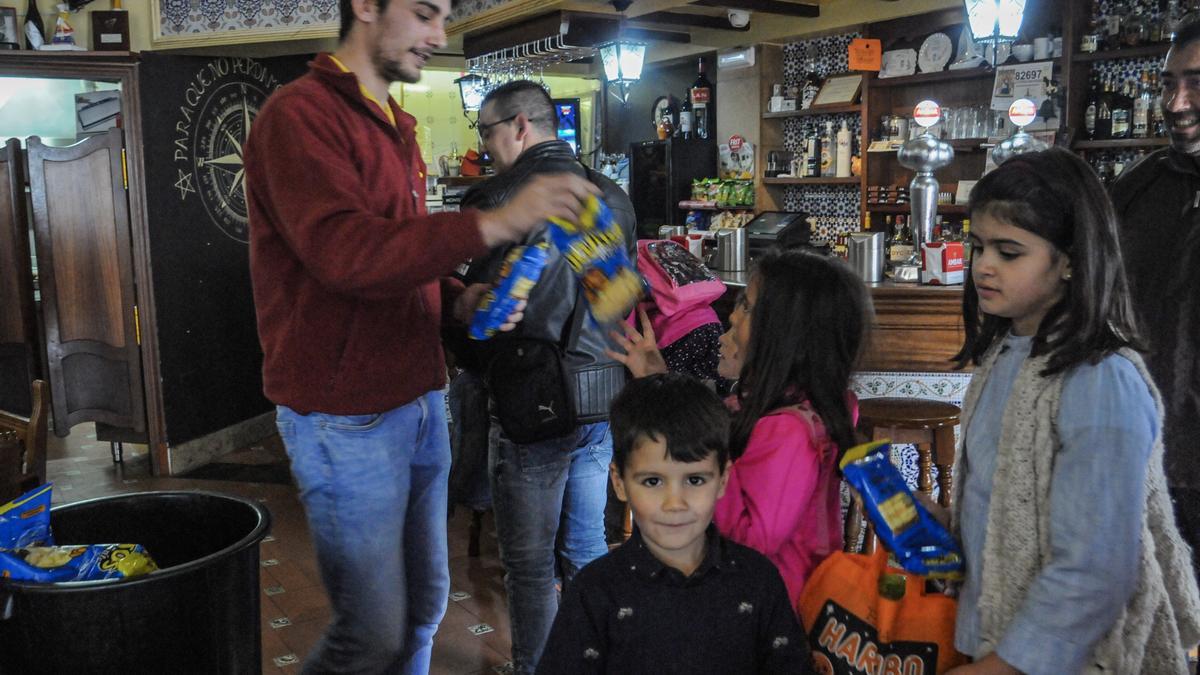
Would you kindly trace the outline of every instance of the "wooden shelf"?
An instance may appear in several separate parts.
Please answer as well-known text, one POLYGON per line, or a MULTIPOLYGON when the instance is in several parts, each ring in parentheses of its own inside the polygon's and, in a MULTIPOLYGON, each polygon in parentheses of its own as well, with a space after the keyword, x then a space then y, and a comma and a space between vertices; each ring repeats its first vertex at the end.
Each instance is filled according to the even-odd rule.
POLYGON ((989 67, 980 68, 942 71, 889 78, 873 78, 870 83, 870 87, 880 87, 884 88, 905 86, 909 85, 938 83, 962 80, 969 80, 982 79, 994 76, 995 71, 989 67))
POLYGON ((715 204, 695 205, 696 202, 681 201, 678 205, 678 209, 687 210, 720 211, 743 211, 754 210, 754 205, 728 206, 724 206, 715 204))
POLYGON ((843 105, 836 105, 814 106, 807 109, 781 112, 769 112, 762 115, 763 119, 773 119, 797 117, 825 114, 838 114, 861 113, 862 109, 862 104, 845 104, 843 105))
POLYGON ((836 177, 808 178, 778 177, 774 178, 763 178, 764 185, 859 185, 861 182, 861 177, 838 178, 836 177))
POLYGON ((1104 140, 1085 140, 1074 143, 1072 147, 1076 150, 1089 150, 1155 147, 1161 147, 1169 145, 1169 138, 1139 138, 1104 140))
POLYGON ((1084 63, 1107 60, 1158 57, 1165 55, 1169 49, 1171 43, 1159 43, 1137 47, 1089 53, 1076 53, 1071 60, 1076 63, 1084 63))
MULTIPOLYGON (((867 204, 865 208, 868 212, 884 214, 901 214, 908 215, 911 211, 911 204, 867 204)), ((966 205, 956 204, 941 204, 937 206, 937 215, 966 215, 968 210, 966 205)))

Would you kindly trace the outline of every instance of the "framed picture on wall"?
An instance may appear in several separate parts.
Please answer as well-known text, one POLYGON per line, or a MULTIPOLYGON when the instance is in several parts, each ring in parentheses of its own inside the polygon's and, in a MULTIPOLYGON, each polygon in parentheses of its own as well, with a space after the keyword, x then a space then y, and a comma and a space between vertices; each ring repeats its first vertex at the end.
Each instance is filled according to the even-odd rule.
POLYGON ((13 50, 20 49, 21 42, 19 25, 17 19, 17 13, 15 7, 0 7, 0 49, 13 50))

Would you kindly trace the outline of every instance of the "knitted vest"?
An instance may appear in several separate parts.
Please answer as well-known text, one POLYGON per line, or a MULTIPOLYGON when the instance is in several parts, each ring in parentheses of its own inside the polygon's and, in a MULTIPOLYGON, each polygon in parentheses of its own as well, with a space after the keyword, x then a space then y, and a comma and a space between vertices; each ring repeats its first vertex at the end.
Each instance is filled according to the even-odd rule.
MULTIPOLYGON (((1050 563, 1050 489, 1055 456, 1061 445, 1056 425, 1066 373, 1043 377, 1038 374, 1046 367, 1047 357, 1026 358, 1016 378, 1003 415, 984 543, 979 604, 981 655, 993 651, 1014 618, 1040 570, 1050 563)), ((1186 673, 1185 649, 1200 641, 1200 597, 1191 565, 1190 551, 1178 533, 1163 470, 1163 447, 1160 436, 1154 442, 1147 469, 1139 567, 1135 591, 1113 627, 1092 650, 1085 672, 1168 675, 1186 673)), ((972 414, 999 351, 999 342, 987 353, 973 376, 964 401, 961 438, 965 438, 972 414)), ((1134 364, 1152 394, 1161 426, 1163 410, 1161 400, 1140 356, 1130 349, 1118 352, 1134 364)), ((952 523, 956 535, 960 528, 962 479, 953 484, 952 523)), ((963 443, 956 450, 956 466, 963 466, 963 443)))

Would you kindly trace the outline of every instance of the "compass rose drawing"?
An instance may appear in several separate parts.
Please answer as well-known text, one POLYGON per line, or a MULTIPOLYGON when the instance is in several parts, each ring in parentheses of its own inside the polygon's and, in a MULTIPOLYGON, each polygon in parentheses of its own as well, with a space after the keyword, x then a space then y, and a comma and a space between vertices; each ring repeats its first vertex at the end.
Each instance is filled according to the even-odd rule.
POLYGON ((224 234, 239 242, 248 243, 248 218, 243 160, 245 143, 253 121, 268 95, 263 90, 248 82, 229 82, 214 89, 201 106, 195 127, 192 149, 197 192, 212 221, 224 234))

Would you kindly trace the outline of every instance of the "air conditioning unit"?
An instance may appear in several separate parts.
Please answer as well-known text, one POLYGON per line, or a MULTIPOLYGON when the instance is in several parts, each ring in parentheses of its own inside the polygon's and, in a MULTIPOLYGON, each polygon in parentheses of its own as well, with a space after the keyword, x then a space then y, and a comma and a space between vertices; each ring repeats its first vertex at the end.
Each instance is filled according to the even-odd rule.
POLYGON ((722 51, 718 53, 718 70, 730 70, 753 67, 755 63, 755 48, 752 46, 730 50, 722 51))

